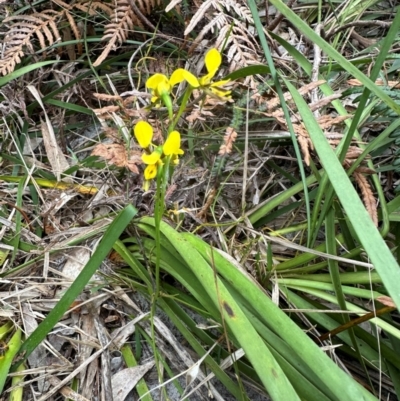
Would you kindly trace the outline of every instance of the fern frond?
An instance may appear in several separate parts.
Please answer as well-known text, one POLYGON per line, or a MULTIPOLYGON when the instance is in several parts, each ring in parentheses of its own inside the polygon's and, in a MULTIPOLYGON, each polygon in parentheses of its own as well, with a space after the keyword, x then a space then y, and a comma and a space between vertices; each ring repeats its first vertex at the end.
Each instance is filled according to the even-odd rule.
MULTIPOLYGON (((214 30, 218 28, 220 29, 226 26, 226 27, 230 28, 227 22, 225 14, 221 13, 219 13, 206 25, 205 25, 198 35, 197 35, 195 40, 193 42, 189 50, 190 54, 198 45, 203 39, 205 35, 209 32, 214 32, 214 30)), ((218 48, 218 45, 214 47, 218 48)))
POLYGON ((236 140, 237 136, 237 132, 232 127, 228 127, 224 136, 223 140, 223 144, 220 146, 218 154, 222 156, 229 154, 232 152, 233 145, 236 140))
POLYGON ((204 17, 206 12, 212 7, 217 10, 218 5, 216 1, 214 0, 206 0, 199 8, 193 16, 186 29, 184 33, 185 36, 189 34, 197 25, 200 21, 202 21, 204 17))
MULTIPOLYGON (((65 10, 65 14, 67 18, 69 23, 70 23, 70 27, 74 34, 76 39, 79 40, 81 39, 81 34, 79 29, 73 17, 70 12, 66 11, 65 10)), ((78 53, 80 56, 83 52, 83 48, 82 43, 78 43, 77 48, 78 46, 78 53)))
POLYGON ((53 2, 63 9, 66 10, 71 10, 72 8, 72 6, 66 3, 61 0, 52 0, 52 2, 53 2))
MULTIPOLYGON (((253 22, 251 12, 246 2, 235 0, 220 0, 216 2, 212 0, 206 0, 199 8, 189 23, 185 31, 185 36, 195 28, 198 23, 206 18, 209 22, 205 24, 193 42, 188 52, 192 53, 208 33, 218 31, 218 35, 214 47, 220 49, 225 43, 226 49, 225 53, 229 62, 229 70, 232 71, 240 67, 251 65, 258 62, 258 57, 257 52, 258 48, 258 44, 253 35, 248 31, 247 24, 253 22)), ((245 83, 250 84, 251 78, 250 78, 245 83)), ((251 87, 256 85, 250 85, 251 87)))
POLYGON ((112 50, 116 50, 120 45, 126 41, 129 31, 134 29, 135 26, 142 26, 141 22, 134 14, 127 0, 120 0, 116 8, 111 16, 111 22, 106 25, 102 41, 109 41, 101 54, 93 64, 94 68, 95 67, 101 64, 112 50))
MULTIPOLYGON (((258 63, 257 46, 252 36, 248 34, 247 30, 241 23, 240 26, 234 26, 230 35, 229 36, 227 46, 228 50, 227 54, 227 58, 229 62, 229 70, 233 71, 239 68, 253 64, 258 63)), ((217 40, 217 47, 220 42, 222 46, 228 33, 227 25, 225 29, 221 30, 220 34, 217 40)))
MULTIPOLYGON (((133 11, 128 0, 118 0, 116 7, 113 11, 110 19, 110 23, 106 25, 102 41, 109 41, 101 54, 93 64, 94 68, 95 67, 101 64, 112 50, 115 50, 127 40, 129 32, 134 30, 135 26, 143 28, 143 24, 137 15, 133 11)), ((151 13, 152 9, 159 4, 162 0, 149 0, 145 1, 141 0, 131 0, 136 1, 138 9, 145 15, 151 13)))
POLYGON ((356 171, 352 174, 359 187, 361 191, 363 202, 373 222, 376 227, 378 226, 378 215, 377 211, 376 200, 374 196, 370 185, 367 179, 364 175, 356 171))
POLYGON ((225 0, 220 3, 226 8, 226 9, 229 13, 231 8, 233 9, 233 10, 236 14, 238 16, 243 20, 245 20, 250 23, 253 23, 253 18, 250 9, 245 5, 235 0, 225 0))
POLYGON ((165 9, 165 12, 169 12, 170 11, 176 6, 182 2, 182 0, 172 0, 167 6, 165 9))
POLYGON ((38 40, 41 48, 43 50, 52 45, 62 37, 57 28, 58 21, 63 17, 64 11, 59 12, 52 10, 46 10, 41 13, 36 13, 29 15, 18 15, 9 17, 4 20, 4 24, 8 24, 9 30, 4 39, 5 50, 0 61, 0 74, 5 75, 12 72, 17 64, 21 62, 21 59, 24 55, 27 48, 32 54, 34 50, 33 44, 35 36, 38 40))
POLYGON ((108 4, 98 1, 94 1, 92 2, 86 2, 74 4, 73 7, 91 16, 93 16, 97 15, 98 11, 98 10, 102 10, 107 16, 111 16, 113 13, 113 8, 108 5, 108 4))

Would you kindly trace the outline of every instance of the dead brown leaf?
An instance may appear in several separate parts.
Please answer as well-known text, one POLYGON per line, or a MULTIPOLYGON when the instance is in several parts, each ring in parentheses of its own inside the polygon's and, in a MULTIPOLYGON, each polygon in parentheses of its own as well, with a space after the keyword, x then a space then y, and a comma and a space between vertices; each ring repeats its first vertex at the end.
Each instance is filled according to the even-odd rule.
POLYGON ((394 302, 391 297, 385 296, 379 296, 376 300, 383 304, 387 306, 396 308, 396 306, 394 302))
MULTIPOLYGON (((387 81, 385 82, 381 79, 379 79, 375 81, 375 84, 378 86, 387 86, 393 88, 400 88, 400 82, 398 81, 387 81)), ((363 86, 362 82, 357 79, 351 79, 347 81, 348 84, 352 86, 363 86)))
POLYGON ((141 153, 136 151, 130 151, 129 154, 124 146, 120 144, 114 143, 108 144, 100 144, 96 146, 92 152, 92 155, 101 157, 106 160, 110 164, 112 164, 118 167, 124 167, 128 169, 135 174, 139 174, 139 171, 137 165, 142 164, 141 157, 141 153))

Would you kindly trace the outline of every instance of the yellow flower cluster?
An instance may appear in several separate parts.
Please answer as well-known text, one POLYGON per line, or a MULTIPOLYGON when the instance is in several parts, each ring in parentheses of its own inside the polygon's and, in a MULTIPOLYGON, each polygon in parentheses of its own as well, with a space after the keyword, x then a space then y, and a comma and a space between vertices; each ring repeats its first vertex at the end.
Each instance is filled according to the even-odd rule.
POLYGON ((206 93, 215 95, 226 99, 230 98, 231 91, 222 88, 230 80, 221 80, 216 82, 212 82, 222 62, 221 54, 215 49, 210 49, 205 56, 205 66, 208 74, 198 78, 190 72, 182 68, 175 69, 169 78, 166 75, 158 73, 151 76, 146 83, 146 87, 150 89, 152 94, 151 103, 158 105, 162 103, 167 107, 170 121, 169 131, 171 131, 163 145, 157 146, 152 143, 153 133, 153 129, 150 124, 145 121, 139 121, 134 128, 134 134, 141 148, 143 149, 142 160, 146 165, 144 173, 144 190, 148 189, 151 181, 159 175, 163 170, 164 165, 168 166, 179 163, 179 156, 184 153, 181 147, 181 137, 179 132, 174 129, 176 123, 184 110, 193 89, 200 89, 206 93), (174 86, 186 80, 189 85, 183 97, 182 103, 178 112, 174 118, 173 111, 171 93, 174 86))
POLYGON ((166 96, 169 96, 173 87, 177 84, 183 81, 187 81, 192 88, 199 88, 212 93, 220 97, 230 98, 231 91, 223 89, 222 86, 229 82, 229 80, 223 80, 215 82, 212 82, 213 77, 215 76, 221 64, 222 60, 221 55, 217 49, 210 49, 205 56, 205 64, 207 72, 205 76, 198 78, 190 72, 182 68, 176 69, 169 78, 163 74, 158 73, 153 75, 147 80, 146 85, 147 88, 151 89, 152 93, 151 102, 155 103, 160 100, 164 100, 166 96))
POLYGON ((140 146, 144 150, 142 156, 142 161, 147 165, 144 172, 144 176, 145 180, 143 189, 148 190, 151 180, 155 178, 158 172, 165 163, 166 158, 170 158, 170 162, 174 164, 179 164, 179 155, 183 155, 184 151, 180 148, 181 144, 180 132, 176 131, 171 132, 163 145, 157 146, 152 143, 153 133, 153 128, 147 121, 139 121, 134 128, 134 135, 140 146))

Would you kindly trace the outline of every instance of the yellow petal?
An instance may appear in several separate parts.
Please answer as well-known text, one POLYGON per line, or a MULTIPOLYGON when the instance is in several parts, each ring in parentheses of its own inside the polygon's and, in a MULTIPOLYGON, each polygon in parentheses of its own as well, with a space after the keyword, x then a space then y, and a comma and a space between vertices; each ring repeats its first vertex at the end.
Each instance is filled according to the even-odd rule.
POLYGON ((199 80, 191 73, 189 71, 183 70, 183 75, 185 80, 194 88, 198 88, 200 85, 199 80))
POLYGON ((162 84, 168 85, 169 84, 168 79, 164 74, 160 74, 159 73, 152 75, 146 82, 146 87, 155 90, 157 90, 159 85, 162 84))
POLYGON ((205 57, 205 62, 206 68, 209 74, 213 77, 220 66, 222 61, 222 59, 221 55, 217 49, 213 48, 208 51, 205 57))
POLYGON ((147 166, 144 172, 144 176, 146 181, 150 180, 156 177, 157 173, 157 166, 154 164, 152 164, 147 166))
POLYGON ((163 152, 166 156, 173 155, 183 154, 184 153, 182 149, 180 149, 180 142, 181 140, 180 135, 178 131, 172 131, 169 135, 163 147, 163 152))
POLYGON ((209 73, 199 79, 199 82, 201 86, 206 86, 210 84, 211 80, 215 74, 216 73, 209 73))
POLYGON ((178 156, 173 156, 171 160, 171 161, 173 165, 177 165, 179 164, 179 160, 178 156))
POLYGON ((169 82, 171 86, 172 87, 179 83, 181 83, 185 78, 183 74, 183 73, 185 70, 181 68, 177 68, 172 74, 170 78, 169 82))
POLYGON ((142 154, 142 161, 146 164, 151 165, 156 164, 159 160, 162 154, 157 151, 155 151, 150 154, 142 154))
POLYGON ((140 121, 135 125, 134 130, 134 134, 139 144, 142 148, 146 148, 150 145, 153 135, 153 129, 151 125, 145 121, 140 121))
POLYGON ((229 90, 225 90, 218 88, 214 87, 210 87, 212 93, 222 98, 230 99, 231 98, 230 93, 231 95, 231 91, 229 90))
POLYGON ((224 79, 226 80, 222 80, 215 82, 212 83, 211 86, 216 86, 220 87, 225 85, 226 84, 230 82, 230 79, 224 79))
POLYGON ((185 80, 193 87, 196 88, 200 86, 199 80, 191 73, 185 69, 179 68, 173 72, 169 81, 171 86, 173 86, 185 80))

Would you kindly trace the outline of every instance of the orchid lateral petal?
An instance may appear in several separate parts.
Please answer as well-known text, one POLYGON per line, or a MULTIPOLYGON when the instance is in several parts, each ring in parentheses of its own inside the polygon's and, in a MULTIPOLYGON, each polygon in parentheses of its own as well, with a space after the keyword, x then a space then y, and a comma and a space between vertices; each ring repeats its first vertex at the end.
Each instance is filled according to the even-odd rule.
POLYGON ((135 125, 134 130, 134 134, 136 139, 141 147, 145 149, 146 148, 150 145, 153 135, 153 129, 151 125, 148 122, 144 121, 140 121, 135 125))
POLYGON ((224 79, 226 80, 222 80, 215 82, 214 82, 209 86, 214 87, 220 87, 225 85, 230 82, 230 79, 224 79))
POLYGON ((146 164, 150 165, 155 164, 159 161, 161 157, 161 153, 157 151, 155 151, 150 154, 142 154, 142 161, 146 164))
POLYGON ((230 90, 226 90, 214 87, 210 87, 211 92, 215 95, 221 98, 227 99, 231 99, 231 92, 230 90))
POLYGON ((170 78, 169 82, 171 86, 172 87, 182 82, 185 78, 183 73, 185 70, 181 68, 177 68, 172 74, 170 78))
POLYGON ((210 83, 212 79, 215 74, 216 73, 209 73, 199 79, 200 85, 201 86, 206 86, 210 85, 210 83))
POLYGON ((185 80, 194 88, 198 88, 200 85, 200 83, 198 79, 191 73, 189 71, 183 70, 182 74, 183 74, 185 80))
POLYGON ((180 133, 177 131, 172 131, 169 135, 163 147, 163 152, 166 156, 175 155, 180 155, 184 153, 182 149, 180 149, 180 144, 181 140, 180 133))

